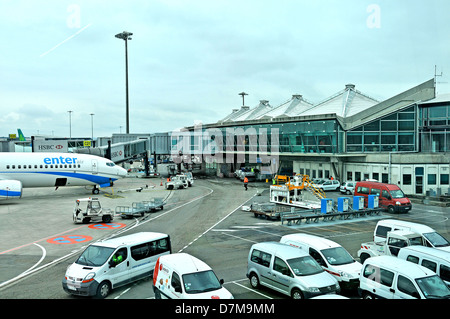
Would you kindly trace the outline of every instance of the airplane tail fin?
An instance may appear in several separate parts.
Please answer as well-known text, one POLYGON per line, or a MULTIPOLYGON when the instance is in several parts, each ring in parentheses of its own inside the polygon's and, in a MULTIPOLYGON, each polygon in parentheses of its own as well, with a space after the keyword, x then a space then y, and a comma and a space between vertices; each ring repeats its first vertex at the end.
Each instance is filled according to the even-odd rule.
POLYGON ((26 140, 20 128, 18 129, 19 141, 26 141, 26 140))

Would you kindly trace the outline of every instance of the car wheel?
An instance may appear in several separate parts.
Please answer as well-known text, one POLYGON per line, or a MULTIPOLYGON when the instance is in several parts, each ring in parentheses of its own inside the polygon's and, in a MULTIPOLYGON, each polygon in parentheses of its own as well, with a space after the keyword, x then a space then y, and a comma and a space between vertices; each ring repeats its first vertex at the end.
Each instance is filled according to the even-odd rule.
POLYGON ((360 261, 362 265, 363 264, 365 260, 369 258, 371 256, 366 253, 362 253, 360 257, 360 261))
POLYGON ((395 213, 395 210, 393 206, 389 206, 388 209, 388 213, 393 214, 395 213))
POLYGON ((372 299, 375 299, 373 295, 371 293, 367 292, 363 292, 362 296, 364 300, 365 299, 370 300, 372 299))
POLYGON ((108 282, 104 281, 98 286, 97 291, 96 297, 99 299, 104 299, 109 293, 111 289, 110 285, 108 282))
POLYGON ((303 299, 303 295, 301 291, 298 289, 293 289, 291 293, 292 300, 293 299, 303 299))
POLYGON ((253 288, 258 288, 259 286, 259 281, 258 276, 254 273, 252 273, 249 278, 250 280, 250 284, 252 287, 253 288))
POLYGON ((348 189, 346 192, 347 195, 350 195, 351 193, 350 189, 349 191, 348 189))

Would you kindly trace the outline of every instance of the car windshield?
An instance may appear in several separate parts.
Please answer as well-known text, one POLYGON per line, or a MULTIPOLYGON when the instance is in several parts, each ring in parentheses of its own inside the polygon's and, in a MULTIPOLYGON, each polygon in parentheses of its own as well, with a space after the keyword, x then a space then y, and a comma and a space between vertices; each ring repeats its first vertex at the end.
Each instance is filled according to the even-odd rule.
POLYGON ((401 191, 403 190, 390 190, 390 191, 392 198, 404 198, 405 196, 403 192, 401 191))
POLYGON ((99 267, 105 263, 114 251, 114 248, 110 248, 108 247, 91 245, 87 248, 77 260, 76 263, 82 265, 99 267))
POLYGON ((450 298, 450 289, 442 280, 438 275, 431 276, 417 279, 416 280, 417 284, 427 299, 446 299, 450 298))
POLYGON ((305 276, 312 275, 323 272, 323 270, 321 266, 310 256, 306 256, 304 257, 300 257, 287 260, 288 263, 295 275, 300 276, 305 276))
POLYGON ((445 247, 450 246, 450 242, 445 238, 443 236, 436 232, 431 232, 433 233, 424 233, 423 236, 435 247, 445 247))
POLYGON ((215 274, 212 270, 207 270, 209 271, 198 272, 182 275, 184 286, 186 293, 191 294, 201 293, 220 289, 222 287, 218 279, 215 274))
POLYGON ((342 247, 336 247, 334 248, 325 249, 321 250, 321 251, 324 256, 329 264, 332 265, 341 265, 348 264, 356 262, 355 261, 349 253, 342 247))

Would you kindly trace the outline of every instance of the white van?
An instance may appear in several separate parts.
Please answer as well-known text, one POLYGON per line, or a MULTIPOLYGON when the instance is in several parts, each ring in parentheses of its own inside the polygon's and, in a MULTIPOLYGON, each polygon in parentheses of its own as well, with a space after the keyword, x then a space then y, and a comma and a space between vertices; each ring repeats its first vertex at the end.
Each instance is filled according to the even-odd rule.
POLYGON ((383 298, 386 299, 450 299, 450 290, 438 275, 429 269, 395 257, 389 256, 379 256, 368 258, 364 263, 360 278, 359 294, 365 299, 383 298))
POLYGON ((191 255, 184 253, 170 254, 172 255, 161 256, 156 263, 153 275, 153 288, 155 295, 155 299, 233 299, 232 295, 227 289, 223 287, 223 279, 219 280, 214 272, 206 263, 191 255))
POLYGON ((258 288, 260 284, 284 294, 290 296, 294 299, 310 298, 318 295, 339 293, 340 289, 338 281, 332 276, 323 270, 321 266, 308 254, 294 247, 277 242, 265 242, 252 245, 248 257, 248 264, 247 275, 253 288, 258 288))
POLYGON ((339 244, 328 239, 312 235, 299 233, 286 235, 281 238, 280 242, 301 249, 315 259, 323 269, 335 277, 339 281, 341 289, 357 289, 359 285, 359 276, 363 265, 357 261, 339 244))
POLYGON ((445 251, 429 247, 419 246, 412 246, 401 248, 397 257, 423 266, 433 271, 438 274, 445 283, 450 287, 450 252, 445 251))
POLYGON ((106 240, 89 245, 75 262, 67 268, 66 273, 62 282, 63 289, 70 294, 84 296, 95 296, 98 298, 105 298, 112 289, 152 275, 157 260, 160 256, 171 253, 171 245, 169 235, 161 233, 144 232, 134 234, 106 240))
POLYGON ((387 219, 385 220, 381 220, 378 222, 374 231, 374 242, 381 242, 386 240, 387 234, 389 231, 398 230, 409 230, 416 233, 421 235, 424 239, 426 247, 433 247, 447 251, 450 251, 450 242, 440 234, 436 232, 433 228, 425 225, 416 223, 393 219, 387 219))

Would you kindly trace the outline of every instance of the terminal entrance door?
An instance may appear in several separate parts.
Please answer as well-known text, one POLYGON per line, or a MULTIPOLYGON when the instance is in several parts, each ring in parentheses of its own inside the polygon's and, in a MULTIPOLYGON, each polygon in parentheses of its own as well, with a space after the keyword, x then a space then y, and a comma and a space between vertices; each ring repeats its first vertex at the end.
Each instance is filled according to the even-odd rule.
POLYGON ((422 167, 416 167, 415 170, 416 181, 415 190, 415 194, 423 194, 423 182, 424 168, 422 167))

